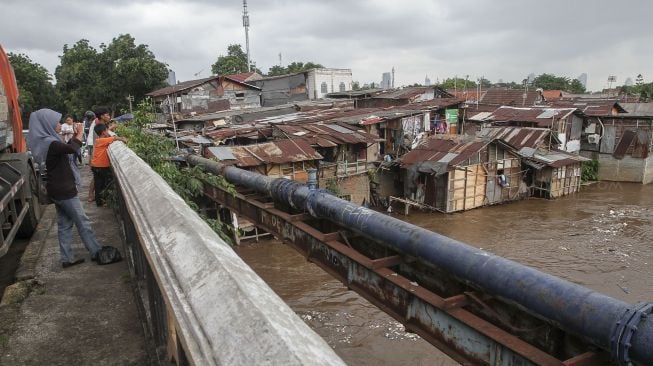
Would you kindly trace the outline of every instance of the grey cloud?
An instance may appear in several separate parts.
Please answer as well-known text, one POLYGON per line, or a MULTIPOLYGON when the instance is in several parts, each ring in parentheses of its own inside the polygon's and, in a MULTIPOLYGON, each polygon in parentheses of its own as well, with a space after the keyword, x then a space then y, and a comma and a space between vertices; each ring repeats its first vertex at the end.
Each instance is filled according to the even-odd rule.
MULTIPOLYGON (((333 67, 352 67, 355 78, 363 82, 379 81, 381 73, 395 66, 399 85, 422 82, 426 73, 432 80, 469 74, 471 79, 484 75, 492 80, 521 80, 529 73, 551 72, 571 76, 586 72, 590 75, 590 87, 600 88, 608 74, 617 74, 621 80, 638 73, 653 76, 653 52, 649 46, 653 37, 648 16, 653 10, 653 2, 638 0, 623 4, 605 0, 593 1, 570 1, 554 0, 539 2, 513 0, 493 1, 419 1, 335 0, 331 1, 249 0, 252 56, 262 70, 278 63, 278 53, 282 52, 284 63, 309 60, 333 67)), ((109 42, 120 33, 130 33, 140 43, 148 44, 157 57, 174 68, 180 79, 191 79, 199 70, 205 76, 218 55, 225 53, 228 43, 245 43, 241 20, 242 1, 236 0, 147 1, 143 0, 69 0, 56 2, 27 0, 0 0, 0 42, 10 51, 21 50, 53 72, 64 44, 71 44, 82 38, 89 39, 94 46, 109 42)))

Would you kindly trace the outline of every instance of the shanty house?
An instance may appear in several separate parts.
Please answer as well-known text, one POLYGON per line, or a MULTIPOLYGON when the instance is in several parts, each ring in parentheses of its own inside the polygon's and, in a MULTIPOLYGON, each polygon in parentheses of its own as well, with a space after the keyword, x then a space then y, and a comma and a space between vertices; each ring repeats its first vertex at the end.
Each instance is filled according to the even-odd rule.
POLYGON ((407 87, 398 89, 383 91, 372 95, 368 98, 362 99, 357 101, 357 107, 364 108, 384 108, 400 106, 408 104, 426 101, 434 99, 445 98, 453 98, 453 95, 449 94, 446 90, 436 86, 425 86, 423 87, 407 87))
POLYGON ((370 186, 370 180, 368 170, 376 168, 374 163, 379 160, 379 149, 378 138, 365 132, 345 123, 325 122, 326 123, 274 125, 273 130, 273 138, 301 138, 309 142, 323 158, 318 165, 318 185, 322 188, 328 188, 341 197, 356 203, 369 202, 370 186))
POLYGON ((261 106, 260 96, 261 92, 260 88, 241 81, 237 78, 216 75, 206 78, 182 82, 147 93, 164 114, 169 114, 171 110, 182 115, 188 115, 206 113, 234 109, 252 108, 261 106))
POLYGON ((282 177, 302 182, 306 182, 308 178, 307 168, 317 168, 318 161, 322 159, 321 155, 314 150, 306 140, 298 138, 268 142, 256 145, 238 146, 221 146, 209 147, 205 149, 205 157, 214 158, 221 162, 272 177, 282 177))
POLYGON ((522 162, 523 181, 528 186, 531 196, 547 198, 555 198, 578 192, 581 184, 582 162, 590 160, 575 154, 562 151, 555 148, 561 143, 550 129, 544 128, 514 127, 490 127, 482 129, 478 137, 491 140, 499 140, 512 147, 520 157, 522 162))
POLYGON ((250 82, 260 88, 262 92, 262 106, 267 107, 290 103, 298 101, 320 99, 325 97, 329 93, 337 91, 344 92, 352 89, 352 73, 350 69, 315 68, 307 71, 277 76, 264 77, 250 82))
POLYGON ((404 171, 404 193, 406 198, 432 207, 440 211, 450 213, 519 199, 528 193, 522 185, 521 164, 520 158, 512 148, 498 140, 488 140, 451 135, 449 136, 433 136, 405 155, 401 159, 401 167, 404 171))
POLYGON ((572 101, 574 106, 583 110, 587 117, 582 136, 581 155, 598 161, 598 180, 637 182, 646 184, 653 182, 653 157, 650 156, 650 152, 653 147, 653 112, 646 112, 646 107, 636 107, 631 104, 625 103, 630 111, 623 107, 621 103, 614 100, 580 100, 572 101))
POLYGON ((528 107, 518 107, 502 106, 492 112, 484 112, 478 113, 469 117, 468 121, 479 123, 482 127, 493 126, 514 126, 544 128, 549 128, 560 142, 559 148, 568 152, 579 153, 581 144, 581 136, 584 120, 584 116, 582 112, 575 108, 550 108, 528 107))
POLYGON ((491 88, 482 92, 479 101, 480 104, 496 106, 504 106, 527 107, 539 104, 545 101, 542 91, 538 90, 530 90, 526 91, 518 89, 491 88))

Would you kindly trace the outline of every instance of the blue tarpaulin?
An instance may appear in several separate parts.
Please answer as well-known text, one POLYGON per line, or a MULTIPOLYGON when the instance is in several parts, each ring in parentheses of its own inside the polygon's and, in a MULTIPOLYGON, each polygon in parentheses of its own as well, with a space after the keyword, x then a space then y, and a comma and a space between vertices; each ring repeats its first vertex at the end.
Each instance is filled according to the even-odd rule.
POLYGON ((120 122, 127 122, 132 120, 133 118, 134 120, 134 115, 130 113, 128 113, 114 118, 115 121, 120 122))

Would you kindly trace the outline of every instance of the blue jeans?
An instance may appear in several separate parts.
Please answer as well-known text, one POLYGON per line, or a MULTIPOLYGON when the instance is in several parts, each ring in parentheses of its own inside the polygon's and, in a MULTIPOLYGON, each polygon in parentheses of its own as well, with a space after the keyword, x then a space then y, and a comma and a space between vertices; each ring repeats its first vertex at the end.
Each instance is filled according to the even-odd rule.
POLYGON ((97 254, 101 247, 96 238, 89 219, 85 213, 79 198, 76 195, 74 198, 63 200, 53 200, 57 211, 58 233, 61 261, 70 263, 75 260, 73 251, 71 245, 73 224, 76 226, 80 237, 84 245, 93 258, 97 254))

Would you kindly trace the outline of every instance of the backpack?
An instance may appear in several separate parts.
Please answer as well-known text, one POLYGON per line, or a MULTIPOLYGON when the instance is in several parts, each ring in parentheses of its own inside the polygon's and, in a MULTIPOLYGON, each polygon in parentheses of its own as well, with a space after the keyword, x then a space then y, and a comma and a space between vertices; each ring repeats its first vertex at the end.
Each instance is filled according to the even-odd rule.
POLYGON ((120 262, 122 258, 121 254, 118 249, 112 246, 103 246, 97 255, 97 263, 100 265, 105 265, 113 263, 120 262))

